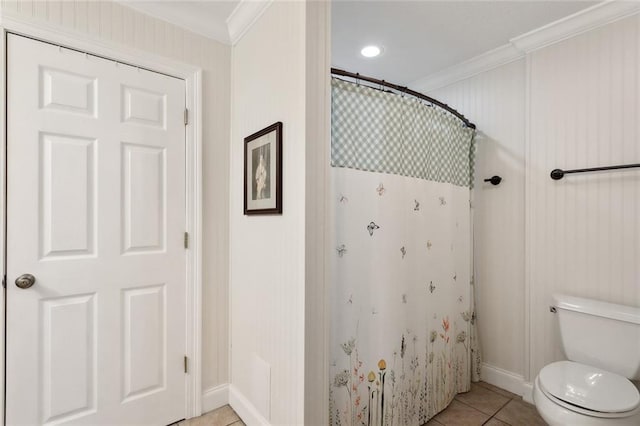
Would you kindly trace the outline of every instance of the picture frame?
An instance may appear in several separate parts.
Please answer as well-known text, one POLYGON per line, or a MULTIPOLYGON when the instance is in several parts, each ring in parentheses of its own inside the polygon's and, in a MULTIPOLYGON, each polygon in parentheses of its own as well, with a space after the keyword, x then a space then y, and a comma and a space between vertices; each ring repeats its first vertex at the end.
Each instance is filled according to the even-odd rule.
POLYGON ((244 215, 265 215, 282 214, 282 122, 277 122, 249 136, 244 139, 244 215))

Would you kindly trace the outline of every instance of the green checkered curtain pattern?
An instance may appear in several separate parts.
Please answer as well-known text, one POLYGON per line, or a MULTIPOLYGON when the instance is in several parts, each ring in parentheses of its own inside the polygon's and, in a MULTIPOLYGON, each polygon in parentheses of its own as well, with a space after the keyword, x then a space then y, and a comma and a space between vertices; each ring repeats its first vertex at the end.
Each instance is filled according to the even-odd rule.
POLYGON ((412 97, 407 97, 332 78, 332 166, 407 176, 433 181, 473 187, 474 141, 475 130, 465 126, 461 120, 444 110, 424 103, 420 100, 412 97))

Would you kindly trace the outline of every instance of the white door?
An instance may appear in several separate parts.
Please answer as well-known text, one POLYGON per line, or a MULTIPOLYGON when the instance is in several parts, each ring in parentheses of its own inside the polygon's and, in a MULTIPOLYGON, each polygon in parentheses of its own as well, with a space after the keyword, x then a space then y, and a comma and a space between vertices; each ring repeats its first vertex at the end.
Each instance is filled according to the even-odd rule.
POLYGON ((185 84, 182 80, 11 34, 8 39, 7 152, 7 257, 6 420, 8 425, 66 424, 81 425, 163 425, 185 418, 185 250, 182 242, 185 229, 185 84), (35 276, 35 285, 20 289, 15 282, 23 273, 35 276))

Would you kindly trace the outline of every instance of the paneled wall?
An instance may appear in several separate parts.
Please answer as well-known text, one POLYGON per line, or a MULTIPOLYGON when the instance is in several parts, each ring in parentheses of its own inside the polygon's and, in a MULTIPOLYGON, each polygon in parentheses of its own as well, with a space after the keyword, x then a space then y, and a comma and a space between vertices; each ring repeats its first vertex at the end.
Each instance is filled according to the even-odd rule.
POLYGON ((552 294, 560 293, 593 298, 611 302, 640 306, 640 171, 611 172, 570 176, 558 181, 551 180, 548 173, 555 168, 568 169, 640 162, 639 78, 640 72, 640 17, 636 15, 534 52, 530 54, 530 137, 528 145, 528 178, 527 183, 528 205, 528 250, 531 338, 531 378, 546 364, 561 357, 555 316, 549 312, 552 294))
POLYGON ((273 2, 233 48, 232 63, 232 110, 230 220, 230 265, 232 361, 230 401, 247 423, 251 413, 243 409, 252 405, 260 416, 273 424, 304 424, 305 264, 305 148, 306 141, 305 85, 305 22, 306 6, 304 2, 273 2), (283 214, 272 216, 243 216, 243 181, 244 137, 278 121, 283 121, 283 214))
POLYGON ((433 91, 432 95, 456 107, 479 126, 477 179, 499 174, 505 179, 501 185, 494 188, 477 180, 474 197, 476 270, 480 335, 485 363, 503 370, 501 374, 530 383, 543 365, 563 357, 557 330, 557 319, 549 310, 554 292, 640 306, 640 171, 612 172, 569 176, 559 181, 550 180, 549 173, 554 168, 566 169, 640 162, 640 104, 640 17, 634 15, 529 53, 522 59, 433 91))
POLYGON ((433 96, 453 106, 472 120, 478 127, 475 184, 473 194, 474 252, 476 295, 479 333, 484 363, 522 376, 524 372, 524 232, 524 149, 525 64, 523 59, 432 92, 433 96), (484 183, 482 179, 497 175, 504 179, 499 186, 484 183))
POLYGON ((229 382, 228 335, 228 177, 230 103, 230 64, 231 48, 160 20, 145 15, 112 1, 94 1, 88 0, 62 1, 1 0, 2 15, 60 26, 99 38, 195 65, 203 68, 203 183, 204 201, 203 224, 203 373, 202 382, 204 390, 229 382))

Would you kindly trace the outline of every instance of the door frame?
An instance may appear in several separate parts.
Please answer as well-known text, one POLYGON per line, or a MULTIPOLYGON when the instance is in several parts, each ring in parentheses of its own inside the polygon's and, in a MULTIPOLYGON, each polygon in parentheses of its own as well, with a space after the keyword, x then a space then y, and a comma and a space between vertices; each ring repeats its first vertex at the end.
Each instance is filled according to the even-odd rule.
MULTIPOLYGON (((186 355, 189 360, 185 383, 186 389, 185 412, 186 418, 202 415, 201 357, 202 337, 202 131, 202 69, 191 65, 141 50, 97 38, 93 36, 40 22, 36 23, 14 17, 2 16, 0 10, 0 29, 2 39, 0 45, 0 95, 3 100, 0 104, 0 262, 3 276, 6 276, 5 252, 6 226, 6 158, 7 136, 6 120, 7 54, 6 50, 8 34, 22 35, 36 40, 72 49, 141 68, 179 78, 185 81, 186 87, 185 99, 188 112, 188 124, 185 128, 186 146, 185 154, 186 180, 186 231, 190 237, 186 254, 186 355)), ((0 374, 2 384, 0 388, 0 418, 4 425, 6 380, 5 373, 5 320, 6 290, 0 293, 0 326, 3 336, 0 340, 0 374)))

